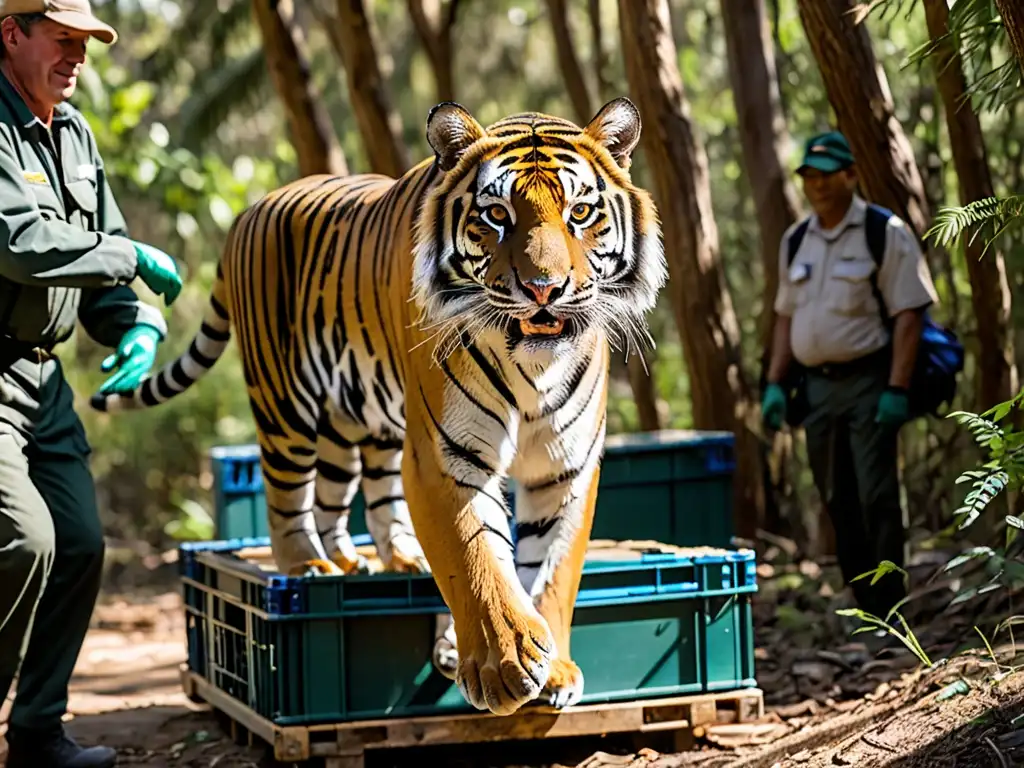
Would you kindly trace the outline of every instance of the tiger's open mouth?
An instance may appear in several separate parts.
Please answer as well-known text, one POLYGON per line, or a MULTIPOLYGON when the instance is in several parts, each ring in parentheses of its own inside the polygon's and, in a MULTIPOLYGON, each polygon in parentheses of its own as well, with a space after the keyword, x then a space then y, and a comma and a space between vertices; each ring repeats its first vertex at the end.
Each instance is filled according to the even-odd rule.
POLYGON ((514 341, 529 340, 555 340, 574 335, 576 331, 575 323, 572 318, 563 318, 557 317, 545 309, 541 309, 527 320, 514 320, 509 326, 509 335, 514 341))

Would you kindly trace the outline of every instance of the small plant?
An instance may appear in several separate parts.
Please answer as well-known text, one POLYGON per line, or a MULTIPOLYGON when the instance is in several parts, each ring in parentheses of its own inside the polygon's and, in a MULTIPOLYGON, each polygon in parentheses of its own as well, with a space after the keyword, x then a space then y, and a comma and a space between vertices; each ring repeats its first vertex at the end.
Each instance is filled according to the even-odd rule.
MULTIPOLYGON (((842 609, 835 611, 839 615, 857 618, 868 625, 855 630, 852 634, 876 631, 880 629, 897 638, 918 658, 925 667, 932 667, 934 664, 917 639, 899 610, 910 599, 906 596, 892 607, 884 619, 858 608, 842 609), (890 623, 895 616, 904 627, 905 632, 901 632, 890 623)), ((909 572, 888 560, 882 560, 876 568, 854 577, 852 582, 871 577, 870 585, 874 586, 881 578, 892 573, 902 574, 905 588, 909 585, 909 572)))
POLYGON ((859 608, 840 609, 835 612, 840 615, 858 618, 868 625, 856 629, 852 634, 871 632, 881 629, 899 639, 921 662, 927 668, 934 666, 932 661, 903 617, 897 610, 898 606, 894 606, 884 620, 859 608), (891 624, 891 619, 895 616, 904 627, 905 632, 901 632, 891 624))

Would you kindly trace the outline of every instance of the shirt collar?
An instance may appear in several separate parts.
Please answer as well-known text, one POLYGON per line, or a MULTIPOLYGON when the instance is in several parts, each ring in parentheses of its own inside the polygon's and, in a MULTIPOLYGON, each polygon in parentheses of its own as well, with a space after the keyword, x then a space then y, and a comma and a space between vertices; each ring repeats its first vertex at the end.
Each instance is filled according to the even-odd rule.
MULTIPOLYGON (((13 112, 15 117, 24 128, 28 128, 35 124, 42 128, 47 127, 29 108, 21 96, 10 82, 4 73, 0 70, 0 98, 13 112)), ((55 121, 64 120, 70 117, 70 110, 67 104, 62 102, 55 105, 53 119, 55 121)))
POLYGON ((821 227, 817 214, 812 214, 809 227, 823 237, 830 240, 835 239, 850 227, 863 227, 867 205, 863 198, 855 193, 848 209, 842 220, 831 230, 827 232, 821 227))

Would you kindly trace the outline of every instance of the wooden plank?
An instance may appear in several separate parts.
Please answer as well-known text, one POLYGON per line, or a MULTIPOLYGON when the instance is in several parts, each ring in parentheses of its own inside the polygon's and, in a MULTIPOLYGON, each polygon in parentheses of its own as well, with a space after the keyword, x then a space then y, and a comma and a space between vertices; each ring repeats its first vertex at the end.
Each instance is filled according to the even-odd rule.
POLYGON ((744 721, 763 712, 763 692, 755 688, 664 698, 576 706, 561 711, 546 707, 527 707, 514 715, 502 717, 483 712, 443 716, 426 716, 284 727, 275 725, 192 672, 190 684, 198 696, 273 746, 276 759, 287 762, 307 760, 312 756, 329 758, 328 765, 340 768, 358 768, 362 763, 364 750, 591 736, 613 733, 642 733, 675 731, 684 742, 694 727, 724 719, 744 721))
MULTIPOLYGON (((206 680, 194 674, 191 674, 193 688, 200 698, 246 728, 269 744, 274 745, 276 733, 278 729, 274 724, 259 715, 242 703, 217 688, 206 680)), ((297 757, 277 758, 296 760, 308 758, 308 749, 307 754, 297 757)))

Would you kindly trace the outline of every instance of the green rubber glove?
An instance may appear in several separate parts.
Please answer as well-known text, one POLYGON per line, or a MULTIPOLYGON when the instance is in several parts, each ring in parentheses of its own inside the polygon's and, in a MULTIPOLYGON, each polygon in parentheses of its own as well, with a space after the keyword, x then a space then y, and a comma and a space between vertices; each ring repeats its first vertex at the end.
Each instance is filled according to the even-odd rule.
POLYGON ((770 383, 765 390, 762 402, 762 418, 765 425, 774 430, 780 430, 786 409, 786 398, 782 387, 776 383, 770 383))
POLYGON ((182 284, 174 259, 164 252, 150 245, 132 240, 137 256, 137 276, 145 282, 149 288, 159 295, 164 295, 166 306, 170 306, 180 293, 182 284))
POLYGON ((878 403, 875 421, 880 424, 891 426, 900 426, 909 419, 909 405, 907 391, 894 387, 889 387, 883 393, 878 403))
POLYGON ((103 360, 101 367, 102 372, 109 372, 117 367, 119 371, 105 381, 99 390, 99 394, 120 393, 128 393, 135 389, 152 367, 155 360, 157 346, 161 339, 161 333, 150 325, 140 324, 131 328, 123 335, 116 352, 103 360))

